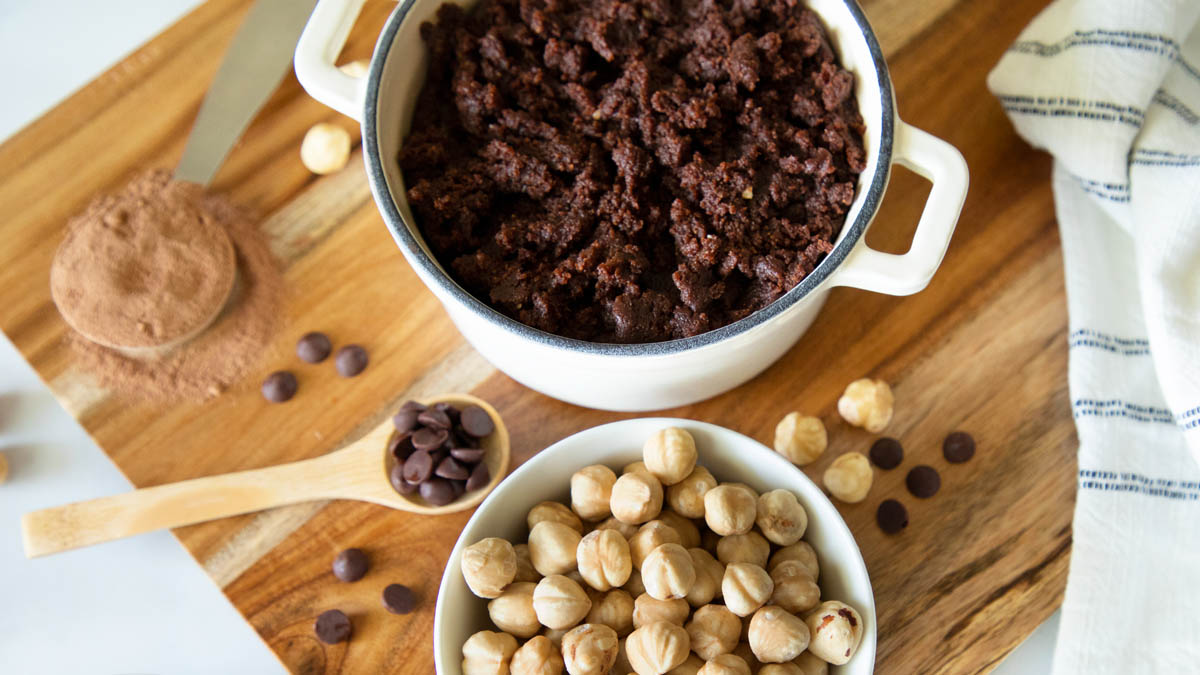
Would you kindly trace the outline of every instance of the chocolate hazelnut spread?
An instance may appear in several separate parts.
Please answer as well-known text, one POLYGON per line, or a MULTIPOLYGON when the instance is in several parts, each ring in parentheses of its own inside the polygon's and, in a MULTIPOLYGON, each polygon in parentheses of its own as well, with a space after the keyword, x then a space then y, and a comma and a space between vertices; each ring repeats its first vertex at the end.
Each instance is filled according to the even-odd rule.
POLYGON ((400 160, 417 224, 436 257, 464 288, 504 314, 538 329, 588 341, 634 343, 689 337, 726 325, 770 304, 806 277, 833 247, 865 165, 863 123, 853 96, 853 75, 839 66, 819 18, 796 0, 484 0, 472 14, 446 4, 421 32, 432 54, 428 75, 400 160))

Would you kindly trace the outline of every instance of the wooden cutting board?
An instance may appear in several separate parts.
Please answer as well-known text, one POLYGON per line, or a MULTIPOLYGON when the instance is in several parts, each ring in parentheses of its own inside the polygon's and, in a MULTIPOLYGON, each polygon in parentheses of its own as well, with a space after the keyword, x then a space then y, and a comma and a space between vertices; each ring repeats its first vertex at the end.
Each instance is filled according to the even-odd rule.
MULTIPOLYGON (((847 381, 869 374, 892 382, 898 404, 888 434, 901 438, 908 452, 904 468, 880 473, 865 503, 840 507, 861 545, 878 596, 879 673, 963 673, 989 670, 1060 605, 1070 551, 1076 442, 1066 387, 1067 317, 1047 158, 1020 142, 983 83, 987 72, 1045 1, 869 0, 865 4, 888 57, 903 118, 957 145, 970 163, 972 188, 945 262, 927 291, 905 299, 837 289, 809 333, 770 371, 719 398, 666 413, 707 420, 770 442, 776 420, 792 409, 821 415, 830 430, 831 450, 805 472, 815 478, 841 452, 867 449, 872 437, 839 421, 834 403, 847 381), (942 471, 943 490, 929 501, 908 497, 902 484, 906 468, 928 462, 942 471), (940 458, 940 441, 953 429, 966 429, 977 437, 980 451, 971 463, 951 467, 940 458), (874 523, 874 509, 888 495, 908 504, 911 524, 900 536, 883 536, 874 523)), ((0 326, 120 469, 137 487, 267 465, 327 453, 381 419, 404 398, 445 391, 470 391, 494 403, 509 423, 517 463, 570 432, 630 416, 580 409, 531 392, 497 372, 462 341, 433 297, 405 264, 371 202, 358 156, 339 174, 316 179, 298 161, 299 140, 311 123, 329 120, 357 132, 356 125, 310 100, 290 77, 270 100, 218 176, 214 186, 266 214, 265 225, 286 268, 289 296, 283 328, 255 371, 214 401, 169 405, 125 402, 100 389, 72 361, 63 325, 48 296, 48 268, 65 220, 99 192, 115 190, 140 168, 175 166, 200 101, 249 2, 211 0, 0 147, 0 326), (301 365, 291 353, 298 335, 323 329, 339 343, 360 342, 370 351, 372 366, 353 381, 337 377, 331 365, 301 365), (257 392, 265 373, 284 367, 296 369, 302 391, 291 403, 269 406, 257 392)), ((307 504, 180 529, 175 534, 289 669, 298 673, 431 673, 433 604, 443 564, 468 513, 428 519, 356 502, 307 504), (324 647, 311 634, 315 614, 339 606, 355 618, 355 638, 348 644, 324 647), (373 571, 358 584, 341 584, 328 571, 333 554, 352 545, 368 550, 373 571), (422 598, 420 610, 402 618, 381 610, 378 593, 393 581, 413 586, 422 598)), ((897 169, 868 241, 891 253, 905 250, 929 188, 913 175, 897 169)), ((369 2, 342 58, 367 57, 392 2, 369 2)))

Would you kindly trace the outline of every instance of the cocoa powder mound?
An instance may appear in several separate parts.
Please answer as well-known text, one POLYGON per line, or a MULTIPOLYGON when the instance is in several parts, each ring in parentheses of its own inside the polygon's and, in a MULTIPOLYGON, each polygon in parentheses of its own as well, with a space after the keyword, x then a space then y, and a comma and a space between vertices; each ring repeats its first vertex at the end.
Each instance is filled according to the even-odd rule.
POLYGON ((100 385, 130 398, 155 400, 204 399, 219 394, 242 377, 256 363, 276 331, 283 302, 283 280, 265 235, 257 228, 257 218, 222 195, 206 192, 201 186, 173 181, 169 171, 158 169, 139 174, 116 195, 96 200, 86 213, 108 198, 154 212, 174 203, 176 215, 191 214, 176 221, 201 227, 204 221, 223 228, 234 248, 237 276, 231 295, 214 322, 196 337, 155 358, 137 358, 95 343, 72 331, 68 338, 80 365, 94 375, 100 385))

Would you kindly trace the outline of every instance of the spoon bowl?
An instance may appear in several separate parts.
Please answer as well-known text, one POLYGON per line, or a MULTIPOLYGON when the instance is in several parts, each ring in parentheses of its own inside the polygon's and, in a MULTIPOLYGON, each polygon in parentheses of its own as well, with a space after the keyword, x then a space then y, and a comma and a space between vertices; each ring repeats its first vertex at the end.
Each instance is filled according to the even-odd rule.
POLYGON ((508 470, 511 455, 508 431, 496 409, 484 401, 468 394, 455 393, 432 397, 421 402, 427 405, 446 402, 459 408, 475 404, 487 412, 496 426, 490 436, 480 439, 491 478, 485 487, 465 493, 446 505, 432 505, 416 495, 400 495, 392 486, 387 473, 394 460, 387 451, 388 443, 395 431, 390 419, 342 449, 311 459, 271 467, 195 479, 137 490, 132 492, 26 513, 21 520, 26 557, 33 558, 160 529, 177 527, 299 502, 327 499, 354 499, 423 515, 439 515, 476 507, 501 480, 508 470))

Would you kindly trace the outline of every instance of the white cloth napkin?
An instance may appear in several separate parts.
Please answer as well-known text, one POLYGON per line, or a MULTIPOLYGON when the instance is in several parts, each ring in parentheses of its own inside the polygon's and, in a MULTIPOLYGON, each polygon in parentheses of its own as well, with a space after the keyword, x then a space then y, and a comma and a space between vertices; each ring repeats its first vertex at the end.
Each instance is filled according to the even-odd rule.
POLYGON ((988 84, 1025 140, 1055 156, 1053 185, 1063 245, 1070 326, 1069 388, 1080 441, 1078 487, 1069 578, 1054 663, 1054 673, 1200 673, 1200 88, 1200 0, 1056 0, 1027 27, 989 76, 988 84))

